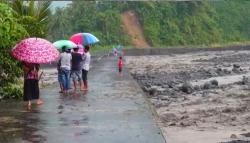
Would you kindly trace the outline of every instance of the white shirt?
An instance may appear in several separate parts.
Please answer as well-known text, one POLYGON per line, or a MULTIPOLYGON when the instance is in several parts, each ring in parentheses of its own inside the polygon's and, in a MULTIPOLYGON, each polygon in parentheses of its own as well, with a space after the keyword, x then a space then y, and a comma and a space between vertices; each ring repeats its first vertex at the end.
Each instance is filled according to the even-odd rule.
POLYGON ((60 56, 61 64, 61 68, 63 68, 69 70, 71 69, 71 60, 72 58, 71 53, 69 53, 63 52, 63 54, 62 52, 60 56))
POLYGON ((82 68, 87 71, 89 71, 90 65, 91 56, 89 52, 88 52, 84 54, 83 57, 83 64, 82 68))

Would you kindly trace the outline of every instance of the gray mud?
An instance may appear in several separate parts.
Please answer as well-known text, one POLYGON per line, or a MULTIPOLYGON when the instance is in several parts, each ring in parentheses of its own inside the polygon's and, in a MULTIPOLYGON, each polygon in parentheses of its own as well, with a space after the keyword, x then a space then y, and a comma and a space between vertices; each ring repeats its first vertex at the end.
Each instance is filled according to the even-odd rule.
MULTIPOLYGON (((131 74, 138 82, 142 89, 146 92, 149 99, 156 108, 158 114, 165 129, 167 130, 171 128, 180 128, 192 130, 202 130, 202 132, 214 130, 217 131, 222 131, 230 128, 230 130, 234 132, 230 133, 225 132, 225 136, 220 135, 215 142, 231 141, 231 134, 235 133, 237 137, 236 139, 241 137, 240 134, 250 130, 250 77, 250 51, 245 50, 233 51, 228 50, 226 51, 200 51, 177 54, 160 55, 150 56, 126 56, 126 62, 127 66, 130 70, 131 74), (223 140, 226 136, 228 138, 223 140)), ((241 141, 233 141, 239 143, 245 143, 250 137, 246 137, 241 141)), ((174 141, 177 143, 182 141, 174 141)))

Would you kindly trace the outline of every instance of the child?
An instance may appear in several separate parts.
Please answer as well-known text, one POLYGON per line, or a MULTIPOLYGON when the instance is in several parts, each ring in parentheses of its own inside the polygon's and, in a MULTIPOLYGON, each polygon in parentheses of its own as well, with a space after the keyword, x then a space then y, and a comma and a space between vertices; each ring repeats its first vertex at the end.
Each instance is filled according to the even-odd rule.
POLYGON ((118 65, 119 75, 120 76, 122 76, 122 65, 123 67, 122 57, 120 56, 118 60, 117 67, 118 65))

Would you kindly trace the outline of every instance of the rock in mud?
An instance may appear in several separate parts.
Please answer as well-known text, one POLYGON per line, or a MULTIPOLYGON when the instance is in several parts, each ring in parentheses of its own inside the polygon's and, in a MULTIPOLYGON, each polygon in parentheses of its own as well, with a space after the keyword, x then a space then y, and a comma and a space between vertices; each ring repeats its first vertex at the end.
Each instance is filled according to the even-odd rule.
POLYGON ((212 84, 209 82, 205 82, 203 86, 203 89, 211 89, 212 88, 212 84))
POLYGON ((165 95, 158 95, 158 97, 162 100, 169 100, 169 97, 165 95))
POLYGON ((176 114, 172 113, 166 113, 160 116, 162 117, 160 117, 163 121, 167 122, 176 121, 178 120, 178 116, 177 118, 176 114))
POLYGON ((221 76, 224 75, 224 72, 222 68, 217 68, 216 73, 221 76))
POLYGON ((220 69, 217 69, 217 71, 215 71, 211 69, 210 68, 207 72, 209 75, 213 77, 213 76, 217 76, 217 73, 220 72, 220 69))
POLYGON ((250 143, 250 141, 238 140, 232 140, 234 141, 224 142, 220 142, 223 143, 250 143))
POLYGON ((152 86, 149 90, 150 91, 148 91, 150 96, 156 96, 157 92, 156 88, 152 86))
POLYGON ((219 85, 217 80, 213 79, 215 80, 212 80, 210 81, 211 85, 218 87, 217 86, 219 85))
POLYGON ((238 137, 234 134, 233 134, 229 137, 235 139, 238 137))
POLYGON ((180 122, 180 126, 185 127, 190 126, 196 124, 196 122, 194 121, 186 121, 184 122, 180 122))
POLYGON ((61 104, 60 106, 59 104, 58 109, 63 109, 64 108, 61 104))
POLYGON ((231 74, 231 71, 226 69, 223 69, 223 72, 226 74, 231 74))
POLYGON ((204 83, 203 88, 204 89, 209 89, 218 87, 219 84, 217 80, 212 80, 208 82, 206 82, 204 83))
POLYGON ((146 87, 148 86, 144 86, 142 87, 143 91, 148 92, 150 91, 150 88, 146 87))
POLYGON ((199 85, 195 85, 194 88, 194 90, 199 90, 197 91, 201 90, 201 87, 199 85))
POLYGON ((240 68, 240 65, 238 64, 233 64, 233 68, 240 68))
POLYGON ((236 64, 234 64, 233 67, 232 71, 235 73, 239 73, 243 71, 240 67, 240 65, 236 64))
MULTIPOLYGON (((246 137, 250 137, 250 132, 248 133, 241 134, 241 135, 246 137)), ((245 130, 246 132, 246 129, 245 130)))
POLYGON ((234 108, 227 107, 221 111, 224 113, 230 113, 235 111, 234 108))
POLYGON ((194 89, 193 85, 189 82, 185 82, 180 88, 181 91, 185 93, 190 94, 194 91, 194 89))
POLYGON ((242 83, 244 85, 246 85, 250 84, 250 78, 245 76, 243 76, 242 83))
POLYGON ((170 126, 176 126, 176 123, 175 122, 171 122, 167 125, 170 126))

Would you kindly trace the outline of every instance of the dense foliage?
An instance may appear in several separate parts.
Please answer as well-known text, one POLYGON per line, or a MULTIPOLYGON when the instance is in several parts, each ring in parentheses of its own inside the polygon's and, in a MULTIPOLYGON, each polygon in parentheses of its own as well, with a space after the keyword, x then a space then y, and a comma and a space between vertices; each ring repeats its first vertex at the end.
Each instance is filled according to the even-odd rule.
POLYGON ((18 77, 20 77, 21 73, 21 69, 17 62, 11 57, 9 53, 11 48, 13 47, 15 43, 26 36, 27 36, 27 33, 23 26, 19 24, 17 19, 13 16, 12 11, 7 5, 3 4, 0 3, 0 55, 0 98, 17 98, 21 96, 21 88, 14 85, 18 81, 18 77))
POLYGON ((63 8, 57 8, 54 14, 51 19, 49 32, 48 39, 58 40, 59 39, 63 39, 67 38, 74 33, 84 32, 88 32, 92 33, 100 39, 101 39, 101 44, 105 45, 109 45, 112 43, 128 43, 128 38, 122 30, 120 26, 121 25, 120 20, 120 13, 119 9, 115 8, 119 5, 117 5, 111 8, 106 6, 110 6, 110 2, 98 3, 94 1, 73 1, 69 7, 63 8))
POLYGON ((72 4, 65 8, 57 9, 52 17, 50 24, 49 38, 55 40, 69 37, 72 33, 81 32, 89 32, 93 33, 102 40, 101 45, 110 45, 120 43, 126 45, 130 42, 129 36, 122 30, 121 23, 121 13, 128 10, 136 12, 143 30, 145 36, 148 43, 154 47, 160 47, 182 45, 209 45, 215 43, 224 43, 238 41, 249 41, 250 37, 250 32, 248 27, 250 26, 250 1, 244 0, 240 1, 234 0, 223 0, 219 1, 181 1, 177 2, 159 1, 96 1, 73 1, 72 4))
POLYGON ((5 98, 18 98, 22 97, 22 84, 20 83, 20 79, 22 72, 20 63, 11 57, 10 52, 11 48, 19 41, 25 38, 30 37, 45 37, 46 35, 48 19, 50 14, 50 11, 49 7, 51 2, 48 1, 44 1, 36 3, 33 1, 26 2, 19 0, 11 1, 7 1, 1 0, 0 5, 0 60, 1 58, 0 65, 0 99, 5 98))
POLYGON ((47 24, 49 19, 50 13, 50 7, 51 1, 40 1, 34 2, 36 1, 32 0, 28 2, 21 0, 15 0, 9 4, 11 5, 11 6, 14 11, 14 14, 16 18, 18 18, 19 21, 18 22, 23 25, 31 37, 46 37, 47 33, 47 24))

